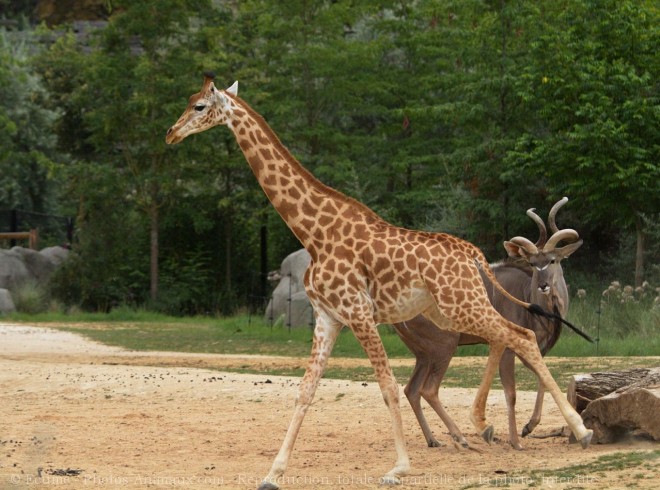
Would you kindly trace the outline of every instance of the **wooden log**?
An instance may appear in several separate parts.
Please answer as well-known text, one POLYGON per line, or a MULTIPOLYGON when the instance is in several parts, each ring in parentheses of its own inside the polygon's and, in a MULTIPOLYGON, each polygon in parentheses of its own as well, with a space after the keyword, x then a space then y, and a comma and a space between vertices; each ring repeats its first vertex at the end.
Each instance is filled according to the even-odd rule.
POLYGON ((609 443, 614 442, 631 433, 641 434, 660 441, 660 367, 655 368, 642 368, 613 372, 604 372, 576 375, 571 379, 567 393, 568 400, 582 416, 586 427, 594 430, 593 443, 609 443))
POLYGON ((579 374, 572 377, 567 390, 567 396, 568 400, 578 413, 581 413, 591 402, 609 394, 627 387, 631 388, 651 385, 660 381, 660 368, 637 368, 623 371, 603 372, 599 372, 587 374, 579 374))
POLYGON ((586 427, 594 430, 592 443, 603 444, 616 442, 631 433, 646 436, 660 442, 660 389, 660 384, 653 387, 628 389, 621 392, 615 392, 591 402, 581 414, 586 427))

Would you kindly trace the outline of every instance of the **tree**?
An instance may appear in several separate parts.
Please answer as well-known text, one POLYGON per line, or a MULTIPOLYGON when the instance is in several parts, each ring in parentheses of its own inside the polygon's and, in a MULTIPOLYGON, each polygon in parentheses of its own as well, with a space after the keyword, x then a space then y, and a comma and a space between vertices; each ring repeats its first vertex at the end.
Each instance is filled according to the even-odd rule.
POLYGON ((508 155, 509 165, 544 175, 548 185, 558 195, 567 193, 586 203, 584 216, 596 223, 612 223, 624 230, 634 229, 637 239, 635 282, 640 286, 644 278, 645 234, 642 216, 653 216, 660 207, 660 110, 659 87, 660 67, 657 48, 660 42, 659 11, 649 1, 581 0, 573 2, 550 2, 544 5, 545 17, 538 19, 538 38, 532 45, 532 59, 518 85, 520 97, 543 117, 518 139, 516 149, 508 155))
POLYGON ((56 139, 49 129, 58 114, 56 110, 46 108, 44 103, 48 96, 29 63, 29 45, 26 41, 32 33, 24 31, 9 33, 3 30, 0 33, 0 84, 2 88, 0 95, 0 208, 20 208, 24 210, 41 212, 52 211, 55 204, 56 192, 52 173, 59 155, 56 150, 56 139))
POLYGON ((156 2, 112 2, 118 10, 111 17, 108 26, 100 32, 98 47, 93 50, 84 68, 85 84, 80 95, 88 105, 84 118, 95 151, 108 162, 112 162, 130 185, 135 204, 149 219, 150 251, 150 295, 152 302, 158 299, 161 209, 183 189, 178 188, 187 168, 182 158, 185 154, 168 152, 163 142, 164 132, 172 122, 175 104, 191 84, 182 82, 187 79, 177 76, 180 72, 202 71, 202 61, 193 54, 200 42, 199 29, 192 26, 191 20, 199 11, 214 12, 207 0, 176 1, 162 0, 156 2))

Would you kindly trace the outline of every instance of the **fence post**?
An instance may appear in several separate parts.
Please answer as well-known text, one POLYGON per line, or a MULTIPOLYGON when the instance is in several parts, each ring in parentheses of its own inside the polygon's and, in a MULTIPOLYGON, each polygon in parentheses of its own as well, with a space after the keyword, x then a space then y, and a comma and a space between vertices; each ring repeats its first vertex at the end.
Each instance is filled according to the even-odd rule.
POLYGON ((287 324, 289 332, 291 331, 292 324, 291 323, 292 301, 292 275, 291 271, 288 275, 289 279, 289 291, 287 300, 288 304, 288 307, 287 324))
POLYGON ((73 245, 74 224, 73 218, 67 216, 66 221, 66 231, 67 241, 69 245, 73 245))
POLYGON ((267 281, 268 276, 267 253, 267 229, 266 225, 262 225, 260 231, 261 264, 261 274, 260 281, 261 297, 265 298, 267 294, 268 280, 267 281))

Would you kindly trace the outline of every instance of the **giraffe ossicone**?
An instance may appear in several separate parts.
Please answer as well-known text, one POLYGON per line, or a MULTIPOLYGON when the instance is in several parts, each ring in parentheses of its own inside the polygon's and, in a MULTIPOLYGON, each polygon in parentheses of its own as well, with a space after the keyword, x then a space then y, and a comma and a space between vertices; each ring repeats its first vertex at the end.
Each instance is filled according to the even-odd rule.
POLYGON ((339 332, 345 324, 352 330, 370 360, 390 414, 397 458, 395 465, 381 480, 386 483, 397 483, 409 472, 410 464, 405 444, 399 402, 399 386, 393 375, 377 329, 378 324, 406 321, 421 313, 443 329, 475 334, 485 339, 491 347, 484 377, 472 408, 471 419, 480 434, 492 434, 492 428, 485 420, 486 397, 504 348, 508 347, 528 362, 551 394, 576 438, 585 448, 593 436, 563 395, 544 363, 533 333, 504 319, 490 304, 479 272, 478 264, 497 289, 512 301, 526 308, 531 306, 512 297, 500 286, 481 251, 470 243, 448 234, 407 230, 388 223, 363 204, 321 183, 294 158, 261 116, 237 95, 237 83, 225 90, 215 89, 212 74, 205 74, 202 89, 190 97, 187 108, 167 133, 166 142, 174 145, 189 136, 219 125, 229 126, 260 185, 274 207, 312 257, 305 276, 305 287, 315 312, 316 323, 310 360, 301 382, 293 416, 281 447, 260 489, 275 489, 284 473, 305 414, 312 400, 339 332))

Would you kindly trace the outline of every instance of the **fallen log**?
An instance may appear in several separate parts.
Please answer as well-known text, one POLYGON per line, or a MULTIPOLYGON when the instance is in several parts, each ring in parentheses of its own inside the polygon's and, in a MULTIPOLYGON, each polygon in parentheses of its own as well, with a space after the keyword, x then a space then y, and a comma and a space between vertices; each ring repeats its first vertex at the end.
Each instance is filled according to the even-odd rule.
POLYGON ((593 401, 623 388, 630 387, 642 387, 657 383, 660 383, 660 368, 636 368, 624 371, 598 372, 587 374, 579 374, 572 377, 569 383, 567 391, 567 399, 579 414, 593 401))
POLYGON ((593 443, 612 443, 631 433, 648 437, 660 442, 660 368, 640 368, 625 371, 596 373, 574 376, 569 385, 567 396, 571 403, 581 415, 586 427, 594 430, 593 443))

